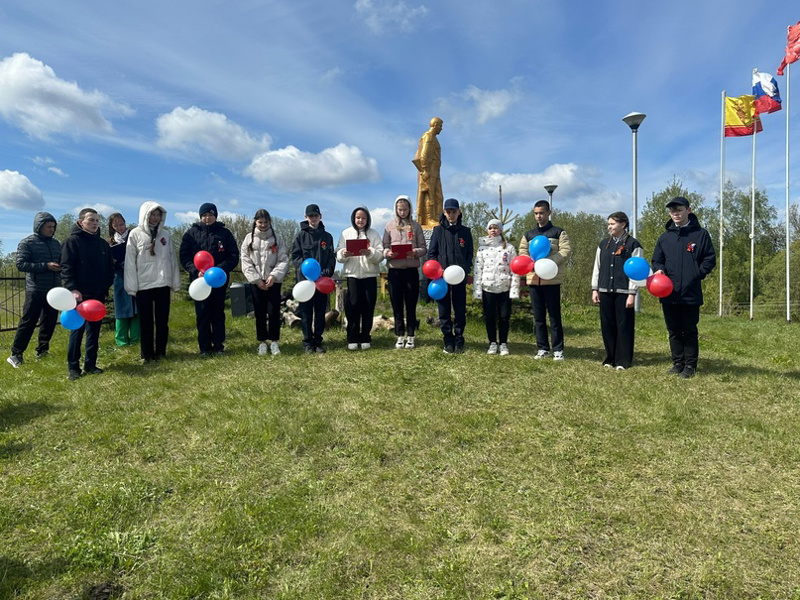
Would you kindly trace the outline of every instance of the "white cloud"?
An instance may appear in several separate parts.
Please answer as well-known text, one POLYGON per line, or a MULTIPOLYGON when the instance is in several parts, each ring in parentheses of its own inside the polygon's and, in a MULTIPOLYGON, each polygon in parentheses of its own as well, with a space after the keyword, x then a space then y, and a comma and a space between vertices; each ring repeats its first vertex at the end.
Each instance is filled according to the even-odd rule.
POLYGON ((207 153, 218 159, 239 161, 252 158, 255 154, 268 150, 271 142, 270 136, 265 134, 261 139, 252 138, 246 130, 236 123, 228 119, 224 114, 207 111, 193 106, 187 109, 178 107, 169 113, 159 116, 156 122, 159 138, 157 144, 162 147, 195 153, 207 153))
MULTIPOLYGON (((174 216, 179 223, 188 224, 192 224, 199 221, 199 215, 197 211, 189 211, 185 212, 178 212, 174 213, 174 216)), ((221 222, 228 224, 237 218, 238 214, 230 211, 220 211, 217 218, 221 222)))
POLYGON ((113 127, 103 114, 109 113, 127 116, 133 113, 130 107, 113 101, 106 95, 96 90, 89 92, 83 90, 74 82, 69 82, 58 78, 52 68, 24 53, 17 53, 0 61, 0 115, 9 123, 23 130, 31 137, 46 140, 53 134, 63 133, 77 136, 84 133, 110 133, 113 127))
POLYGON ((356 0, 354 7, 357 15, 362 19, 370 30, 376 35, 381 34, 389 30, 396 30, 406 33, 413 30, 417 22, 424 18, 429 12, 425 4, 413 8, 408 6, 404 1, 380 0, 356 0))
POLYGON ((44 205, 44 198, 40 190, 25 176, 16 171, 4 170, 0 172, 0 206, 7 209, 26 210, 40 210, 44 205))
MULTIPOLYGON (((110 215, 115 212, 120 212, 118 209, 108 204, 101 202, 86 202, 86 203, 76 206, 69 212, 77 216, 83 208, 93 208, 100 215, 107 218, 110 215)), ((129 223, 138 223, 138 219, 127 219, 129 223)))
POLYGON ((483 90, 471 84, 463 94, 464 98, 470 100, 474 103, 477 114, 477 122, 482 125, 489 120, 502 116, 512 105, 518 101, 520 97, 519 93, 513 90, 494 90, 496 91, 483 90))
POLYGON ((266 152, 254 158, 250 165, 244 170, 244 174, 251 177, 259 183, 269 182, 277 187, 294 190, 300 190, 318 187, 327 187, 378 180, 379 175, 376 159, 366 158, 358 147, 340 144, 335 147, 326 149, 317 154, 302 151, 291 145, 282 149, 266 152))
POLYGON ((383 232, 386 226, 394 217, 394 212, 393 208, 388 208, 383 207, 379 208, 370 209, 371 223, 372 228, 379 232, 383 232))
POLYGON ((64 171, 57 167, 48 167, 47 171, 56 175, 63 178, 67 178, 68 176, 64 171))

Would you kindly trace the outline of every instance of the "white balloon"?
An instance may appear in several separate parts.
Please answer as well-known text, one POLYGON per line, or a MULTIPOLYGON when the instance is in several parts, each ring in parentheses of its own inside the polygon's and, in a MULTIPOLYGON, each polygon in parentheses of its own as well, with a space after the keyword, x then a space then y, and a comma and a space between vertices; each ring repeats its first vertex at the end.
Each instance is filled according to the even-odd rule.
POLYGON ((192 299, 196 301, 202 301, 208 298, 212 290, 212 288, 208 284, 203 277, 198 277, 189 285, 189 294, 192 299))
POLYGON ((68 311, 76 308, 77 302, 71 291, 63 287, 56 287, 49 290, 46 296, 46 299, 49 305, 53 308, 60 311, 68 311))
POLYGON ((305 302, 309 300, 314 296, 316 289, 315 283, 309 280, 304 280, 299 282, 293 287, 292 294, 294 299, 299 302, 305 302))
POLYGON ((534 270, 537 276, 544 280, 550 280, 557 276, 558 271, 558 267, 552 259, 544 258, 535 261, 534 270))
POLYGON ((451 265, 444 270, 443 277, 446 282, 451 285, 455 285, 459 284, 464 281, 465 277, 465 272, 463 268, 457 265, 451 265))

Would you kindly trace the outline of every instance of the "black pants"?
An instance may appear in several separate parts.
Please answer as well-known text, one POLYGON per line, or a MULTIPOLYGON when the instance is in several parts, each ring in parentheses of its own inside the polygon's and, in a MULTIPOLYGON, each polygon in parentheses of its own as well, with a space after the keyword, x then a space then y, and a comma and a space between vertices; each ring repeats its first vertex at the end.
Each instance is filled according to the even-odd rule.
POLYGON ((482 301, 488 339, 491 342, 505 344, 508 340, 508 336, 511 311, 511 305, 510 292, 493 293, 484 291, 482 293, 482 301), (499 341, 498 338, 498 328, 499 330, 499 341))
POLYGON ((699 354, 698 329, 700 305, 673 304, 663 303, 662 308, 668 333, 669 341, 673 364, 680 367, 690 367, 696 370, 699 354))
POLYGON ((300 303, 299 308, 303 334, 303 346, 306 348, 314 348, 322 345, 324 329, 325 329, 325 315, 329 306, 329 295, 316 291, 314 296, 306 302, 300 303))
POLYGON ((564 345, 561 311, 560 285, 529 285, 534 319, 534 331, 537 345, 537 349, 549 351, 563 351, 564 345), (548 341, 546 317, 549 315, 550 320, 551 342, 548 341))
POLYGON ((257 285, 251 285, 255 316, 257 340, 260 342, 271 341, 278 341, 280 337, 280 328, 281 284, 275 282, 269 289, 265 290, 260 289, 257 285))
POLYGON ((347 321, 347 343, 370 343, 374 313, 377 297, 377 277, 371 277, 360 279, 352 277, 347 277, 347 292, 345 302, 345 313, 347 321))
POLYGON ((166 356, 166 350, 169 332, 169 318, 171 298, 171 289, 165 286, 151 289, 139 290, 136 295, 137 304, 140 322, 140 354, 142 359, 150 360, 166 356))
POLYGON ((599 305, 601 330, 606 354, 603 363, 626 368, 630 368, 632 363, 634 347, 635 311, 633 307, 626 309, 626 301, 632 296, 628 294, 611 292, 599 292, 599 305))
POLYGON ((448 285, 448 290, 446 295, 442 299, 437 301, 440 326, 443 336, 445 346, 450 346, 463 347, 464 343, 464 333, 466 322, 466 278, 463 282, 457 285, 448 285))
POLYGON ((389 268, 388 273, 388 282, 390 299, 393 311, 395 335, 400 336, 407 335, 411 337, 415 336, 416 320, 416 309, 419 293, 419 277, 418 268, 389 268))
POLYGON ((97 358, 99 346, 99 339, 102 323, 101 321, 86 321, 82 326, 70 332, 68 344, 68 366, 69 370, 80 371, 81 343, 82 345, 85 330, 86 334, 84 364, 84 370, 93 370, 97 365, 97 358))
POLYGON ((58 311, 50 306, 46 299, 47 291, 26 291, 22 315, 18 324, 11 350, 12 355, 21 357, 27 348, 32 337, 35 327, 39 325, 38 343, 36 349, 37 355, 49 351, 49 343, 54 331, 58 318, 58 311))
POLYGON ((225 326, 226 321, 224 308, 227 289, 227 284, 218 288, 212 288, 211 293, 205 301, 195 301, 195 306, 198 336, 198 344, 201 352, 219 352, 224 350, 224 342, 226 337, 225 326))

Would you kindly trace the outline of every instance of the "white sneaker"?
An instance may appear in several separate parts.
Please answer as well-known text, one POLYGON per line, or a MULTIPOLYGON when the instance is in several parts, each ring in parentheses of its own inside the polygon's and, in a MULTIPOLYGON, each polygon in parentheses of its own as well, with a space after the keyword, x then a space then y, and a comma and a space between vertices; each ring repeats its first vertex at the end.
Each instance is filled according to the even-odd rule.
POLYGON ((361 350, 366 350, 370 349, 371 345, 370 343, 361 343, 360 346, 361 350))
POLYGON ((624 366, 619 365, 614 368, 618 371, 622 371, 626 370, 624 366))
POLYGON ((496 355, 498 351, 498 347, 496 342, 491 342, 488 349, 487 354, 490 355, 496 355))
POLYGON ((554 351, 553 354, 553 360, 556 361, 563 361, 564 359, 564 355, 563 351, 554 351))
POLYGON ((258 349, 258 355, 261 356, 266 355, 268 351, 268 347, 266 343, 264 342, 263 342, 259 344, 258 349))
POLYGON ((399 336, 397 339, 395 346, 396 349, 401 349, 405 348, 406 342, 406 338, 403 336, 399 336))
POLYGON ((360 346, 356 343, 348 343, 347 348, 347 349, 351 351, 355 351, 358 350, 358 346, 360 346))
POLYGON ((546 350, 540 349, 534 357, 534 358, 538 360, 546 358, 550 356, 550 352, 546 350))
POLYGON ((414 349, 415 347, 415 340, 414 336, 410 336, 406 338, 405 348, 408 349, 414 349))
POLYGON ((272 341, 270 344, 270 351, 273 356, 279 355, 281 352, 278 344, 277 341, 272 341))
POLYGON ((510 354, 509 348, 508 348, 507 344, 503 343, 499 345, 499 354, 502 356, 506 356, 510 354))

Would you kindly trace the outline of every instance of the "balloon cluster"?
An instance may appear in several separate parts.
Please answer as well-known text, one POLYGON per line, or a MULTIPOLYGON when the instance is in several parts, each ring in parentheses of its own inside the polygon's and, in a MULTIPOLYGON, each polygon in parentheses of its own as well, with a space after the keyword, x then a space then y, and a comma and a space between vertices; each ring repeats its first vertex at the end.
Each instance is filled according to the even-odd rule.
POLYGON ((83 326, 86 321, 100 321, 106 316, 106 306, 98 300, 92 299, 87 299, 78 304, 72 292, 63 286, 50 289, 45 298, 51 307, 62 312, 59 318, 62 325, 69 330, 74 330, 83 326))
POLYGON ((547 258, 551 249, 551 245, 549 239, 542 235, 538 235, 531 240, 528 247, 530 256, 520 255, 512 259, 510 266, 512 272, 517 275, 523 276, 529 274, 532 270, 541 280, 549 280, 554 278, 558 273, 558 265, 551 259, 547 258))
POLYGON ((673 291, 673 284, 669 277, 663 274, 654 274, 651 268, 645 259, 640 257, 631 257, 623 264, 623 270, 626 276, 634 283, 640 286, 644 286, 654 297, 663 298, 669 296, 673 291))
POLYGON ((214 266, 214 258, 209 252, 202 250, 196 253, 193 259, 193 263, 201 275, 190 284, 189 289, 189 294, 192 299, 196 301, 202 301, 208 298, 213 288, 223 287, 227 282, 227 273, 221 268, 214 266))
POLYGON ((313 258, 308 258, 303 261, 300 270, 302 274, 306 279, 297 283, 293 288, 292 293, 293 298, 299 302, 305 302, 311 300, 317 290, 323 294, 329 294, 333 292, 336 286, 334 280, 330 277, 321 275, 321 266, 317 260, 313 258))
POLYGON ((425 276, 431 280, 428 286, 427 292, 429 297, 434 300, 439 300, 445 297, 448 291, 448 285, 457 285, 463 282, 466 276, 464 269, 457 265, 452 265, 444 269, 438 261, 434 260, 428 260, 423 265, 422 269, 425 276))

